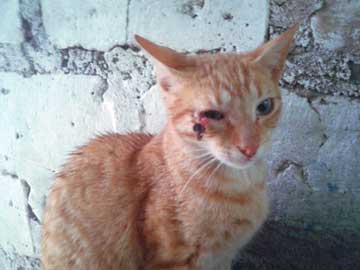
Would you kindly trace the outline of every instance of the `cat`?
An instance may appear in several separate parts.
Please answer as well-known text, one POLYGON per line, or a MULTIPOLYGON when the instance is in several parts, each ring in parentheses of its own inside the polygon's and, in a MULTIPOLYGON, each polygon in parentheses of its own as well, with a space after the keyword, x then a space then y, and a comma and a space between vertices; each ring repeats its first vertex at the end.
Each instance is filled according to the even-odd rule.
POLYGON ((45 270, 108 270, 156 270, 160 269, 187 270, 229 270, 233 259, 241 247, 248 243, 264 222, 269 212, 269 206, 266 189, 266 168, 263 161, 263 156, 270 143, 271 133, 277 125, 281 112, 281 95, 278 84, 293 37, 297 30, 297 25, 276 38, 247 53, 227 53, 186 55, 156 44, 136 34, 135 39, 150 57, 155 65, 156 75, 168 112, 168 122, 160 134, 152 135, 131 133, 126 135, 110 134, 99 136, 74 151, 57 176, 47 200, 43 221, 42 242, 42 261, 45 270))

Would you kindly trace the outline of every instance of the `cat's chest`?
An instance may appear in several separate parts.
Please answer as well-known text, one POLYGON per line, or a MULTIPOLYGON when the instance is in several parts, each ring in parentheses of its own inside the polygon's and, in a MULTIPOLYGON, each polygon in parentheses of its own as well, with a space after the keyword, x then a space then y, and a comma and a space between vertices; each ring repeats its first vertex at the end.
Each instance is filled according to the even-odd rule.
POLYGON ((214 252, 223 249, 236 249, 244 245, 259 228, 264 221, 268 213, 268 199, 265 187, 264 188, 250 192, 238 200, 210 200, 205 197, 199 197, 191 207, 192 215, 192 224, 188 237, 196 239, 198 243, 201 243, 202 249, 214 252))
POLYGON ((198 265, 201 265, 201 269, 219 269, 216 265, 222 265, 226 262, 230 263, 241 247, 248 243, 253 236, 258 230, 265 220, 268 213, 268 200, 265 188, 255 192, 249 196, 249 200, 245 202, 230 202, 224 203, 207 201, 205 207, 202 201, 201 204, 204 206, 199 205, 193 208, 193 213, 196 218, 188 236, 194 240, 193 244, 199 248, 198 265))

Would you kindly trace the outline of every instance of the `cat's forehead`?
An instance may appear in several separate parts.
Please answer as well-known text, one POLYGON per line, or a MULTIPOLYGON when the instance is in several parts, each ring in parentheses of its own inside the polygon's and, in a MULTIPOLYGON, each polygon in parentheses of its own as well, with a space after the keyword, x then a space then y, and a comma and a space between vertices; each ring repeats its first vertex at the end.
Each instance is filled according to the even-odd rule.
POLYGON ((246 55, 227 53, 218 53, 216 54, 211 54, 201 55, 197 57, 197 61, 196 61, 199 68, 203 68, 203 70, 211 73, 212 72, 225 72, 231 70, 237 70, 240 63, 244 63, 247 61, 247 57, 244 56, 246 55))
POLYGON ((193 83, 198 86, 195 92, 192 96, 193 101, 189 101, 194 104, 197 109, 218 109, 222 111, 231 112, 235 115, 243 114, 246 111, 252 111, 254 104, 258 104, 259 100, 270 94, 271 88, 267 79, 255 69, 251 67, 250 62, 238 55, 219 55, 209 56, 203 59, 197 76, 195 76, 193 83))
POLYGON ((261 86, 259 80, 255 80, 255 75, 248 63, 238 55, 224 54, 219 55, 209 56, 202 59, 201 63, 199 63, 199 69, 197 78, 195 78, 203 90, 207 92, 212 103, 218 105, 227 105, 231 101, 245 96, 252 95, 252 88, 261 86))
MULTIPOLYGON (((239 88, 249 88, 249 79, 254 75, 246 58, 241 57, 243 56, 232 54, 219 54, 215 55, 212 55, 202 59, 198 66, 201 77, 208 81, 212 85, 217 88, 224 88, 231 92, 235 90, 242 90, 239 88)), ((233 94, 236 95, 235 91, 233 94)))

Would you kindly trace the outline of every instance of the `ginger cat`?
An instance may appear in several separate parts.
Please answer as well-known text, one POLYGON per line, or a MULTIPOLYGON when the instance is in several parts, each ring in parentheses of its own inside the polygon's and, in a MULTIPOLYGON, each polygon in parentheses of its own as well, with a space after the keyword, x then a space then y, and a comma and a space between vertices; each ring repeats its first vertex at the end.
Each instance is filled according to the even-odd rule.
POLYGON ((242 54, 228 53, 197 55, 185 55, 155 44, 139 36, 135 39, 152 58, 156 67, 157 77, 168 111, 168 123, 159 135, 130 134, 126 135, 112 134, 97 137, 75 151, 59 173, 47 201, 43 224, 42 261, 45 270, 156 270, 160 269, 185 270, 230 270, 232 260, 240 248, 245 245, 260 228, 268 214, 268 202, 266 190, 266 169, 262 160, 265 150, 269 144, 271 133, 276 126, 281 112, 281 98, 278 84, 287 54, 297 27, 293 27, 280 36, 251 52, 242 54))

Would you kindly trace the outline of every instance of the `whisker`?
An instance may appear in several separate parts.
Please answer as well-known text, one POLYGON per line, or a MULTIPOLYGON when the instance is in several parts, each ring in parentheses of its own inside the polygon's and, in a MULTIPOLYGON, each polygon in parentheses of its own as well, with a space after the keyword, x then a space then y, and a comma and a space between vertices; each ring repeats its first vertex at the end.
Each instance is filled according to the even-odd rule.
POLYGON ((213 157, 210 157, 210 159, 208 159, 193 173, 195 174, 192 174, 186 182, 184 186, 180 192, 179 195, 181 195, 187 187, 191 181, 193 178, 194 180, 195 175, 197 175, 200 171, 204 169, 213 162, 217 160, 213 157))
POLYGON ((223 164, 220 162, 219 163, 211 173, 207 179, 205 183, 205 186, 209 188, 209 180, 210 182, 212 178, 215 174, 220 168, 223 164))
POLYGON ((204 148, 198 148, 196 149, 192 149, 192 150, 185 153, 184 153, 183 149, 181 150, 169 153, 167 153, 173 155, 179 153, 187 155, 202 153, 208 153, 208 150, 204 148))
POLYGON ((201 149, 195 149, 191 151, 188 152, 189 154, 203 152, 209 152, 207 151, 209 150, 205 149, 199 148, 201 149))
POLYGON ((208 156, 212 156, 211 153, 207 152, 208 153, 204 153, 199 155, 193 156, 195 155, 189 156, 179 160, 178 164, 184 163, 184 164, 188 165, 189 162, 195 161, 203 159, 208 156))

